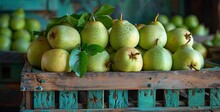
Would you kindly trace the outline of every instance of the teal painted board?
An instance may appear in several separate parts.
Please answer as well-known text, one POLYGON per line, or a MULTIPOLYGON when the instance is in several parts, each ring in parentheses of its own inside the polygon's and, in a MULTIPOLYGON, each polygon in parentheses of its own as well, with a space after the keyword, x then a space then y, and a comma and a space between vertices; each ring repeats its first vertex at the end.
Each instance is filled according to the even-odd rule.
POLYGON ((78 91, 60 91, 59 94, 59 108, 62 109, 77 109, 78 107, 78 91))
POLYGON ((18 63, 14 63, 10 65, 10 78, 16 79, 20 79, 20 75, 22 71, 22 69, 24 64, 18 63))
POLYGON ((156 101, 156 90, 139 90, 138 93, 138 107, 141 108, 151 107, 155 107, 156 101))
POLYGON ((168 107, 178 107, 179 105, 179 91, 180 90, 176 89, 169 90, 171 89, 167 90, 164 90, 165 102, 165 106, 168 107))
POLYGON ((47 92, 49 91, 43 91, 37 92, 38 91, 34 92, 34 109, 54 109, 55 107, 55 92, 53 91, 47 92))
POLYGON ((87 107, 87 108, 92 109, 100 109, 104 108, 104 90, 90 90, 92 91, 88 91, 88 97, 87 104, 88 102, 87 107))
POLYGON ((109 108, 124 108, 128 107, 128 90, 110 90, 109 93, 109 108))
POLYGON ((216 88, 212 88, 211 90, 210 88, 210 106, 220 106, 220 89, 216 88))
POLYGON ((204 106, 205 102, 205 89, 189 89, 188 92, 188 106, 204 106))
POLYGON ((63 1, 59 0, 58 4, 59 10, 57 10, 57 16, 60 17, 65 16, 63 15, 69 14, 69 15, 73 14, 73 8, 74 10, 73 6, 73 2, 72 4, 70 0, 67 0, 63 1))

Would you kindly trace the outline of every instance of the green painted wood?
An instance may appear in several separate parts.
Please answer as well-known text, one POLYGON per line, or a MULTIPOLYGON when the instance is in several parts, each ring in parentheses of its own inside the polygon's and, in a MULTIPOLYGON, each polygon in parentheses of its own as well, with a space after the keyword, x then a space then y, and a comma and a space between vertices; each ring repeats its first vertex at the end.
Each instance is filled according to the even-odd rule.
POLYGON ((128 107, 128 91, 126 90, 110 90, 109 93, 109 108, 124 108, 128 107))
POLYGON ((189 89, 188 92, 188 106, 204 106, 205 102, 205 89, 189 89))
POLYGON ((215 88, 211 88, 213 89, 210 89, 210 106, 220 106, 220 89, 215 88))
POLYGON ((151 107, 155 107, 156 101, 156 90, 139 90, 138 93, 138 107, 141 108, 151 107))
POLYGON ((20 79, 20 75, 24 64, 18 63, 14 63, 10 65, 10 78, 15 79, 20 79))
POLYGON ((90 90, 92 91, 88 91, 88 99, 87 104, 88 102, 87 107, 87 108, 92 109, 101 109, 99 108, 103 109, 104 107, 104 90, 90 90))
POLYGON ((179 105, 179 90, 177 89, 171 89, 173 90, 167 89, 169 90, 164 90, 165 102, 165 106, 168 107, 178 107, 179 105))
POLYGON ((49 91, 41 91, 39 92, 34 92, 34 109, 54 109, 55 107, 55 92, 53 91, 47 92, 49 91))
POLYGON ((60 91, 59 94, 59 109, 77 109, 78 107, 78 91, 60 91))

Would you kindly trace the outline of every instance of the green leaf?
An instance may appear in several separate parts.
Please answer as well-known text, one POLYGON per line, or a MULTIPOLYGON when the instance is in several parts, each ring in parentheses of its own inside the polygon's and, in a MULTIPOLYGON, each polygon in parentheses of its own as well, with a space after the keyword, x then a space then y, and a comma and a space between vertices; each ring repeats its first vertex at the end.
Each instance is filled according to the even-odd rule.
POLYGON ((113 23, 112 20, 112 18, 108 15, 100 15, 102 16, 97 16, 96 20, 102 22, 103 24, 106 28, 107 29, 111 28, 113 23))
POLYGON ((64 21, 74 27, 77 25, 77 19, 76 19, 73 17, 69 15, 67 15, 64 19, 66 20, 64 21))
POLYGON ((94 16, 107 15, 113 14, 111 13, 114 11, 114 7, 110 6, 112 5, 105 4, 103 5, 94 12, 94 16))
POLYGON ((87 22, 86 17, 87 19, 88 13, 87 14, 86 12, 82 14, 78 21, 78 22, 77 26, 80 27, 84 27, 87 22))
POLYGON ((105 51, 103 50, 105 49, 101 46, 96 44, 92 44, 90 45, 85 48, 85 52, 90 55, 94 55, 98 53, 99 52, 105 51))
POLYGON ((69 64, 71 68, 76 74, 76 75, 80 77, 84 77, 86 73, 87 69, 88 59, 87 53, 86 55, 85 51, 81 51, 80 48, 77 48, 73 50, 70 55, 69 64))

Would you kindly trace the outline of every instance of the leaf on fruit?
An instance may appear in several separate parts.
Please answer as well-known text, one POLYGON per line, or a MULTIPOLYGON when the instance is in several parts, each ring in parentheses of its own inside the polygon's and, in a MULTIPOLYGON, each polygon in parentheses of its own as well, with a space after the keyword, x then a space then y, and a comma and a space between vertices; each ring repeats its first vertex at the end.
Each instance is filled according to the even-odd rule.
POLYGON ((77 48, 75 49, 71 52, 69 61, 69 65, 71 68, 75 73, 78 77, 84 77, 86 73, 87 69, 88 59, 87 53, 86 55, 85 51, 81 51, 80 48, 77 48))
POLYGON ((96 53, 104 51, 104 48, 102 46, 95 44, 90 44, 92 45, 88 45, 85 49, 85 52, 90 55, 93 55, 91 56, 98 54, 96 53))
POLYGON ((96 20, 102 22, 102 23, 106 28, 107 29, 111 28, 113 23, 112 20, 112 18, 108 15, 100 15, 102 16, 97 16, 96 20))
POLYGON ((107 15, 113 14, 111 13, 114 11, 114 7, 110 6, 112 5, 105 4, 103 5, 94 12, 94 16, 107 15))
POLYGON ((84 27, 87 22, 86 17, 87 19, 88 13, 87 14, 86 12, 82 14, 78 21, 78 22, 77 26, 80 27, 84 27))

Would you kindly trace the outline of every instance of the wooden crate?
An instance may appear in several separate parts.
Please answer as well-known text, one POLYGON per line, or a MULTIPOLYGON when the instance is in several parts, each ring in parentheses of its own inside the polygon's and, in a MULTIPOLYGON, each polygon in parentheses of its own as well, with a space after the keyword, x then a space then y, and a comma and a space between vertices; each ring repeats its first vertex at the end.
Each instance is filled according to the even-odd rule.
MULTIPOLYGON (((185 70, 175 71, 152 71, 130 72, 88 72, 84 78, 77 77, 73 72, 69 73, 65 73, 43 72, 35 69, 30 66, 29 63, 25 63, 22 74, 21 87, 21 91, 24 91, 23 102, 21 106, 21 111, 48 111, 46 110, 55 111, 196 111, 220 111, 220 68, 216 67, 204 69, 199 71, 189 71, 185 70)), ((209 64, 209 68, 213 66, 209 64)))

